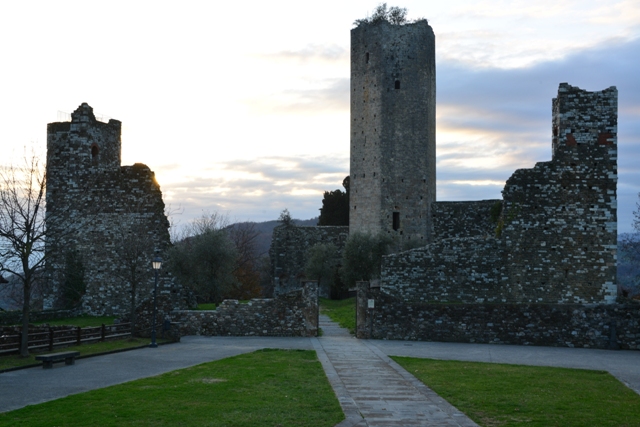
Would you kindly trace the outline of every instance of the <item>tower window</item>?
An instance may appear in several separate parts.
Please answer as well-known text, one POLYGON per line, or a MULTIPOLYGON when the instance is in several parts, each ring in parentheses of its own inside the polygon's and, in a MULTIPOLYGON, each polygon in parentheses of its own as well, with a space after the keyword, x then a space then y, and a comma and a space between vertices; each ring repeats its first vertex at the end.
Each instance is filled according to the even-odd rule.
POLYGON ((367 51, 366 56, 366 63, 369 63, 369 54, 367 51))
POLYGON ((395 83, 395 89, 400 89, 400 80, 396 80, 395 83))
POLYGON ((394 231, 397 231, 400 227, 400 216, 399 212, 393 212, 393 222, 392 226, 394 231))
POLYGON ((97 160, 97 157, 99 153, 99 147, 94 142, 91 147, 91 152, 92 160, 97 160))

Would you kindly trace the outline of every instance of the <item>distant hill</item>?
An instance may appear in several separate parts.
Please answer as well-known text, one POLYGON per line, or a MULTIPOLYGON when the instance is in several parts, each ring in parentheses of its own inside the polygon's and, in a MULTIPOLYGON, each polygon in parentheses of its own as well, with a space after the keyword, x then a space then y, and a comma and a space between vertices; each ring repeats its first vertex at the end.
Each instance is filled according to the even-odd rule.
MULTIPOLYGON (((243 224, 252 224, 258 235, 256 239, 257 243, 256 245, 259 256, 267 255, 271 244, 273 229, 281 223, 275 219, 271 221, 259 222, 245 222, 235 223, 228 226, 229 228, 243 224)), ((306 220, 293 219, 293 222, 298 226, 316 226, 318 222, 318 217, 306 220)))

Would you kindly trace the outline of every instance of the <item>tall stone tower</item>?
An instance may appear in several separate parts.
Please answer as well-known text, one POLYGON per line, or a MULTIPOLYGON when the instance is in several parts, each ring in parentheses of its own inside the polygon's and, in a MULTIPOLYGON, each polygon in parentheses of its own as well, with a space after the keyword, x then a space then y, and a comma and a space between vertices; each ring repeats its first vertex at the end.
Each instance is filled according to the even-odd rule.
POLYGON ((435 128, 436 85, 435 80, 435 35, 425 19, 411 24, 394 25, 387 22, 363 23, 351 30, 351 83, 350 232, 386 233, 400 244, 426 243, 430 240, 431 224, 430 206, 436 195, 435 128))

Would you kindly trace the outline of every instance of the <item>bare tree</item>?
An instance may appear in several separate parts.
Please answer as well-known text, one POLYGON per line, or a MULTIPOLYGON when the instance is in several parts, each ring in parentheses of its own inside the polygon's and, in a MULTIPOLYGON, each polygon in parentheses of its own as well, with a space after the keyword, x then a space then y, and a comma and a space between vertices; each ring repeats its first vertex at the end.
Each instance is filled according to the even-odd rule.
POLYGON ((236 299, 249 299, 260 296, 261 292, 260 280, 259 261, 256 244, 256 240, 259 234, 255 229, 254 223, 245 222, 243 223, 238 223, 228 227, 228 234, 236 249, 236 259, 233 274, 236 279, 233 288, 228 291, 225 296, 236 299))
POLYGON ((39 274, 43 269, 48 255, 45 252, 46 227, 45 222, 45 202, 46 176, 44 167, 34 154, 29 158, 25 158, 23 166, 10 166, 0 170, 0 274, 6 272, 12 274, 20 283, 23 291, 22 306, 22 332, 20 354, 24 357, 28 357, 28 331, 32 292, 39 274))
POLYGON ((115 253, 119 261, 120 268, 116 270, 116 273, 125 285, 126 289, 129 294, 129 320, 131 323, 131 331, 133 337, 136 333, 135 327, 136 321, 137 297, 141 290, 142 285, 149 281, 151 260, 150 248, 153 248, 157 246, 153 238, 138 221, 134 221, 129 224, 123 224, 115 233, 115 253))

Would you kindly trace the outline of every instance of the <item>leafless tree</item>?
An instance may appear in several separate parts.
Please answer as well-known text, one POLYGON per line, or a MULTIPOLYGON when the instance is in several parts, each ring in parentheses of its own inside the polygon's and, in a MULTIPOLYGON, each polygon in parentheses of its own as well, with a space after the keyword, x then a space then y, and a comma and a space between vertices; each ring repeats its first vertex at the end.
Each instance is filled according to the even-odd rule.
POLYGON ((39 274, 43 269, 48 255, 45 251, 46 228, 45 223, 45 204, 46 176, 44 167, 36 156, 32 154, 31 158, 25 158, 23 166, 11 166, 0 169, 0 273, 9 273, 18 280, 22 288, 22 332, 20 354, 24 357, 28 357, 28 328, 32 294, 39 274))
POLYGON ((134 220, 127 224, 122 224, 115 232, 114 240, 115 246, 115 253, 119 262, 120 268, 116 269, 116 273, 125 285, 129 296, 129 320, 132 326, 132 336, 136 334, 135 326, 136 324, 136 311, 138 302, 137 298, 142 286, 149 281, 152 254, 149 249, 157 246, 152 235, 147 232, 140 221, 134 220))
POLYGON ((236 249, 236 259, 233 274, 236 279, 233 289, 227 294, 228 297, 238 299, 250 299, 261 295, 259 260, 257 252, 257 238, 259 234, 255 229, 254 223, 246 222, 242 223, 238 223, 228 227, 228 234, 236 249))

